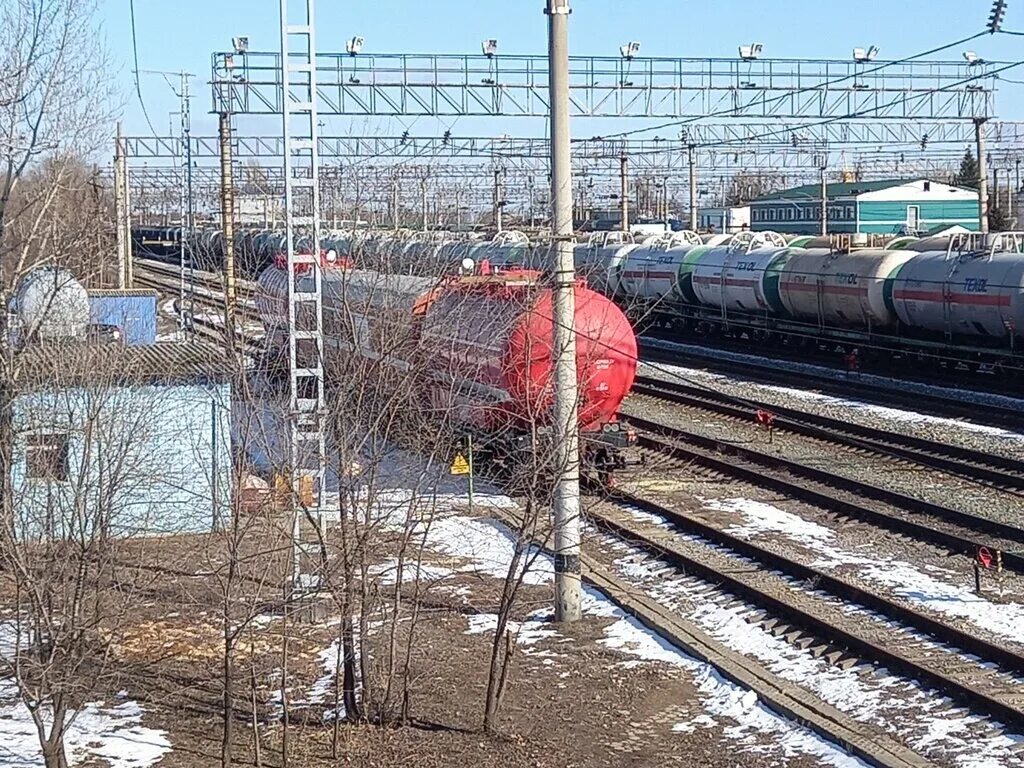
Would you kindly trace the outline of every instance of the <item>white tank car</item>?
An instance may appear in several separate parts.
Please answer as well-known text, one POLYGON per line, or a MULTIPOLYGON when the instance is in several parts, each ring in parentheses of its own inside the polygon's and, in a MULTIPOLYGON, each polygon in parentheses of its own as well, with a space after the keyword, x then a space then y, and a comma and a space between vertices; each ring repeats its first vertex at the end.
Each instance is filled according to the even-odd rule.
POLYGON ((979 238, 963 238, 949 243, 946 249, 919 253, 901 267, 893 279, 892 300, 899 321, 911 327, 945 334, 996 337, 1024 334, 1024 235, 1002 233, 995 236, 987 248, 982 248, 979 238))
POLYGON ((574 259, 578 275, 586 279, 590 288, 609 296, 615 296, 619 287, 619 275, 626 257, 632 251, 639 247, 630 234, 621 232, 602 232, 591 234, 586 243, 578 244, 574 249, 574 259))
POLYGON ((699 303, 727 311, 760 311, 769 309, 774 312, 782 312, 782 307, 778 295, 778 279, 780 271, 792 251, 786 247, 785 239, 775 233, 739 233, 728 244, 711 248, 701 253, 692 270, 692 289, 699 303))
POLYGON ((671 298, 691 299, 680 291, 680 272, 689 268, 688 256, 707 249, 696 234, 691 232, 677 232, 667 236, 661 236, 647 240, 641 245, 625 254, 619 274, 620 293, 627 299, 647 303, 659 302, 671 298))
POLYGON ((793 253, 782 270, 779 285, 780 298, 785 310, 794 317, 824 324, 864 328, 887 327, 895 324, 896 318, 890 299, 891 284, 890 277, 894 271, 914 256, 913 252, 870 249, 847 252, 836 252, 823 249, 811 249, 793 253))

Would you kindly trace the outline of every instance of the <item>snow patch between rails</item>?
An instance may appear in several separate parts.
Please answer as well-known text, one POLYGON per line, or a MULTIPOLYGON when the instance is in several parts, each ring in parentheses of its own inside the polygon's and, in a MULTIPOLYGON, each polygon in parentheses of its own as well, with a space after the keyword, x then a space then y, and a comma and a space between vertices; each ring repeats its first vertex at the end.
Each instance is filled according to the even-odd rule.
MULTIPOLYGON (((884 555, 875 555, 849 551, 835 545, 835 531, 768 504, 744 498, 703 500, 705 507, 711 510, 741 514, 745 520, 744 524, 729 526, 728 531, 749 540, 766 535, 781 535, 807 548, 820 557, 810 565, 823 569, 852 568, 861 578, 886 587, 895 595, 935 612, 965 620, 982 629, 1015 642, 1021 642, 1021 629, 1024 625, 1024 604, 1014 602, 994 603, 974 593, 970 585, 950 583, 924 571, 911 563, 884 555)), ((942 573, 941 569, 931 568, 933 572, 942 573)), ((945 571, 952 578, 955 572, 945 571)))

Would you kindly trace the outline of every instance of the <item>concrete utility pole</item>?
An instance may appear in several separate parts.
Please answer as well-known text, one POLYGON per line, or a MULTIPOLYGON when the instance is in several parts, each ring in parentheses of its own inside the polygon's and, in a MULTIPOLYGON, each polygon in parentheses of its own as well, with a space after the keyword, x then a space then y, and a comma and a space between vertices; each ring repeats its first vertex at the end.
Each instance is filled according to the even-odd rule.
MULTIPOLYGON (((1020 169, 1021 161, 1019 157, 1015 159, 1015 171, 1014 184, 1008 199, 1008 213, 1012 220, 1014 215, 1015 203, 1020 190, 1020 169)), ((1016 223, 1014 221, 1014 227, 1016 227, 1016 223)))
POLYGON ((118 287, 122 289, 131 288, 131 237, 127 162, 126 141, 123 134, 120 120, 117 124, 114 171, 115 175, 114 191, 115 195, 115 226, 118 263, 118 287))
POLYGON ((219 140, 221 183, 221 216, 224 245, 224 267, 225 295, 228 314, 232 318, 236 302, 236 274, 234 244, 234 193, 232 147, 232 130, 229 112, 222 112, 219 116, 219 140))
POLYGON ((428 228, 428 215, 427 192, 427 179, 425 175, 420 181, 420 189, 421 227, 421 231, 426 232, 428 228))
POLYGON ((668 177, 666 176, 662 178, 662 194, 663 216, 664 223, 667 231, 670 227, 670 217, 668 191, 668 177))
POLYGON ((979 215, 979 231, 984 234, 989 233, 988 216, 989 211, 988 190, 988 178, 985 118, 975 118, 974 122, 975 126, 978 169, 979 215))
POLYGON ((690 230, 696 232, 698 228, 697 185, 696 160, 696 144, 688 144, 688 150, 689 172, 689 226, 690 230))
POLYGON ((399 228, 399 197, 398 182, 397 179, 392 181, 391 198, 391 211, 392 227, 396 232, 399 228))
POLYGON ((820 168, 820 196, 821 204, 820 227, 820 234, 824 237, 828 235, 828 200, 827 169, 823 161, 820 168))
POLYGON ((493 217, 497 233, 503 232, 503 204, 502 173, 502 169, 494 169, 493 176, 493 217))
POLYGON ((554 238, 554 315, 555 453, 557 478, 554 498, 555 621, 573 622, 581 619, 581 551, 578 422, 578 391, 575 318, 575 273, 573 256, 572 179, 569 113, 568 17, 570 12, 569 0, 547 0, 549 32, 549 79, 552 193, 552 226, 554 238))
POLYGON ((628 176, 628 157, 624 152, 620 159, 620 209, 621 227, 622 231, 627 233, 630 231, 629 214, 629 197, 628 193, 629 189, 628 176))

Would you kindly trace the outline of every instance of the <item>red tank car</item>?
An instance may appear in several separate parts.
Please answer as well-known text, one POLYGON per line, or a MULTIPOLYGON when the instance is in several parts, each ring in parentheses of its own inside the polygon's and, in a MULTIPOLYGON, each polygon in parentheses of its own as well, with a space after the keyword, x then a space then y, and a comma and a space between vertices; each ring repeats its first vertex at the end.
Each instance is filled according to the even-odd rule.
MULTIPOLYGON (((529 448, 532 433, 550 431, 553 413, 553 293, 536 272, 517 272, 443 279, 389 275, 364 270, 334 269, 324 271, 324 311, 328 377, 332 368, 331 356, 352 351, 423 372, 419 395, 438 412, 449 413, 462 428, 479 436, 484 444, 502 442, 510 448, 529 448)), ((631 433, 619 428, 615 415, 631 389, 636 372, 637 342, 629 321, 614 303, 580 283, 575 287, 578 375, 580 384, 579 423, 584 451, 590 463, 605 471, 622 464, 631 433)), ((280 293, 287 283, 267 273, 258 281, 268 296, 257 302, 270 338, 282 338, 286 325, 280 293)))

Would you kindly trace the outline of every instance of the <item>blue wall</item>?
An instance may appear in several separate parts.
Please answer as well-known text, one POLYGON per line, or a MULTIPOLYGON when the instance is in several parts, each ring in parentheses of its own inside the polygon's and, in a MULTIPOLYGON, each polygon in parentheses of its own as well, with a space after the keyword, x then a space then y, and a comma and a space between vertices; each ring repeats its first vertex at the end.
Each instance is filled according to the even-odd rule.
POLYGON ((90 322, 94 324, 115 325, 123 330, 125 344, 132 346, 155 344, 157 332, 157 293, 150 291, 102 291, 89 293, 90 313, 90 322))
POLYGON ((96 528, 97 520, 104 519, 113 536, 128 536, 204 532, 213 528, 215 512, 223 517, 230 509, 232 475, 230 386, 226 384, 170 384, 132 387, 100 385, 56 391, 42 391, 18 396, 13 405, 15 440, 12 475, 16 500, 17 530, 30 537, 48 530, 53 537, 89 537, 96 528), (68 434, 69 476, 66 482, 26 477, 29 435, 42 433, 68 434))
POLYGON ((859 203, 861 224, 860 231, 868 233, 891 233, 906 225, 908 206, 917 206, 919 210, 919 228, 925 231, 941 226, 959 225, 971 230, 978 230, 978 202, 969 200, 957 201, 863 201, 859 203))

